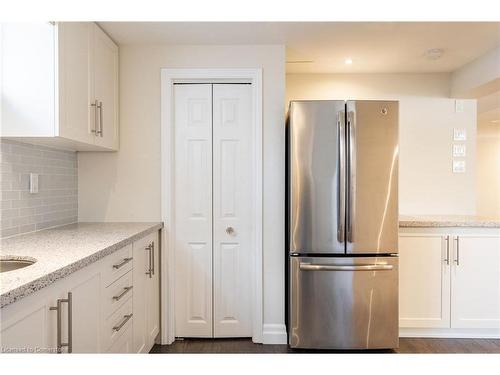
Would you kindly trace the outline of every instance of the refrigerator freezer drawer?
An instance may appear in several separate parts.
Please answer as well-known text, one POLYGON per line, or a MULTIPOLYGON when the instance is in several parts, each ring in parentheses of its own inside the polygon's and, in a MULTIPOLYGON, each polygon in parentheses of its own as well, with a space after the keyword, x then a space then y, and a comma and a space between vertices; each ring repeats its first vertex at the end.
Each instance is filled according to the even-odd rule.
POLYGON ((289 336, 289 345, 293 348, 328 349, 377 349, 398 348, 398 257, 291 257, 290 261, 289 336))

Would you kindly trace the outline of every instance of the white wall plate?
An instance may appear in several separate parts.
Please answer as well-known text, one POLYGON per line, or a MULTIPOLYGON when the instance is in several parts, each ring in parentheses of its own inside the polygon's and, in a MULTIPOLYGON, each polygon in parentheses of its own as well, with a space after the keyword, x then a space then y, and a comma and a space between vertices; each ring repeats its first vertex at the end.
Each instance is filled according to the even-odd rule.
POLYGON ((465 141, 466 139, 466 129, 462 128, 454 128, 453 139, 455 141, 465 141))
POLYGON ((465 173, 466 169, 466 162, 463 160, 453 160, 453 173, 465 173))
POLYGON ((465 157, 466 155, 466 145, 464 144, 453 144, 453 157, 465 157))

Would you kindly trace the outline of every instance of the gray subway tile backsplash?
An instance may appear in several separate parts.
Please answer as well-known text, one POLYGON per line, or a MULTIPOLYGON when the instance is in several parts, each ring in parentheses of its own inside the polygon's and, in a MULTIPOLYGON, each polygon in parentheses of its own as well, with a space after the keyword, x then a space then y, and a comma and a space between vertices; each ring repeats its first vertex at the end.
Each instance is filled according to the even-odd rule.
POLYGON ((42 146, 28 144, 10 140, 0 139, 0 174, 1 184, 0 207, 0 237, 5 237, 66 224, 76 222, 78 214, 77 156, 75 152, 58 150, 42 146), (29 173, 39 173, 39 192, 34 194, 29 193, 29 173))

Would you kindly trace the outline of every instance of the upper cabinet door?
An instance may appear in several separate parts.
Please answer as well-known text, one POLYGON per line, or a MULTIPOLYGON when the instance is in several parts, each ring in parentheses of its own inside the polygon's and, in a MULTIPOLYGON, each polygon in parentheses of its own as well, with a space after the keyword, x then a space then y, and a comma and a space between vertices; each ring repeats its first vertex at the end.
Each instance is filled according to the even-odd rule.
POLYGON ((90 144, 94 143, 94 135, 92 131, 94 124, 93 108, 90 107, 90 51, 90 38, 93 24, 86 22, 65 22, 58 24, 59 70, 59 135, 76 141, 90 144))
POLYGON ((115 150, 118 149, 118 52, 118 48, 114 43, 96 24, 92 24, 93 32, 91 57, 92 61, 91 94, 91 106, 97 113, 94 120, 96 135, 95 143, 100 146, 115 150))
POLYGON ((0 137, 55 137, 55 104, 56 100, 55 79, 55 26, 46 22, 38 23, 0 23, 0 74, 2 81, 0 88, 1 109, 0 114, 0 137))

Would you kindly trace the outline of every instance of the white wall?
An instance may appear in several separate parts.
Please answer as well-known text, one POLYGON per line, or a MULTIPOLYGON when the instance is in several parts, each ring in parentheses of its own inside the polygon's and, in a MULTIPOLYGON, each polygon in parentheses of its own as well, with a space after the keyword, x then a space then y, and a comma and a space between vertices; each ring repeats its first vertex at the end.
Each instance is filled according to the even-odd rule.
POLYGON ((451 76, 450 91, 452 97, 460 97, 477 98, 488 95, 499 90, 500 90, 500 48, 499 46, 453 72, 451 76))
POLYGON ((475 162, 476 100, 464 100, 464 113, 455 113, 455 99, 449 99, 450 81, 450 74, 288 74, 286 80, 287 104, 290 99, 391 99, 400 101, 400 157, 399 180, 399 207, 401 214, 415 215, 422 214, 476 214, 475 185, 475 162), (454 127, 467 129, 467 171, 463 174, 452 174, 452 136, 454 127))
POLYGON ((120 150, 115 153, 79 153, 79 221, 159 221, 161 217, 160 201, 161 197, 160 182, 161 169, 160 128, 160 69, 165 67, 174 68, 196 67, 201 68, 263 68, 263 140, 264 226, 263 230, 264 268, 264 324, 283 324, 284 315, 284 127, 285 69, 285 49, 282 45, 247 46, 173 46, 152 45, 148 46, 120 46, 120 150))
POLYGON ((488 123, 478 128, 477 149, 477 214, 483 216, 500 217, 500 125, 488 123))

